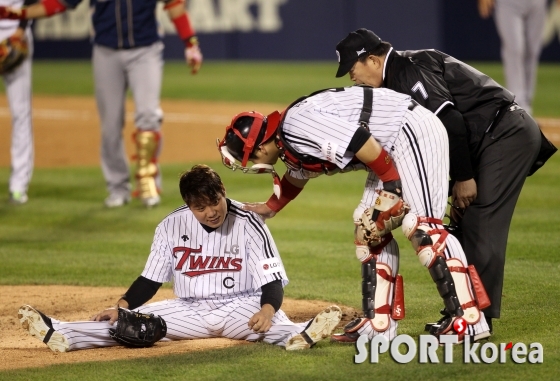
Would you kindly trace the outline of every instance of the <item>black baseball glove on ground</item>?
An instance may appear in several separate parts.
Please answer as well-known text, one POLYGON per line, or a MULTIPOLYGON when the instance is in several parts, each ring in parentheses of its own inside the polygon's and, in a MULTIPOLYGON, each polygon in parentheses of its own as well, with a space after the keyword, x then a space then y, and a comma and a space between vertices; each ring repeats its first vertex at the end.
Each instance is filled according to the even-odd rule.
POLYGON ((145 314, 134 312, 124 308, 118 307, 118 319, 116 328, 110 328, 110 335, 114 340, 123 345, 128 347, 139 348, 150 347, 156 342, 165 337, 167 329, 165 321, 159 316, 151 314, 145 314))

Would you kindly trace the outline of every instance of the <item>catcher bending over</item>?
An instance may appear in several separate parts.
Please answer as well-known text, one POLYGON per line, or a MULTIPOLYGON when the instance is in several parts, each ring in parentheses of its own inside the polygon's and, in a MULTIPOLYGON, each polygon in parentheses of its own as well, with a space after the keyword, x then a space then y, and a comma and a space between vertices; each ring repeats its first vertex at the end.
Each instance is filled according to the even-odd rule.
POLYGON ((273 239, 266 225, 255 213, 243 210, 239 203, 227 198, 225 189, 218 174, 206 165, 198 165, 181 175, 179 185, 181 195, 186 204, 169 214, 157 227, 150 254, 143 272, 117 302, 116 306, 104 310, 93 316, 90 321, 62 322, 47 316, 31 306, 25 305, 20 308, 18 317, 23 327, 33 336, 41 340, 55 352, 111 346, 122 344, 131 347, 149 347, 159 340, 177 340, 219 337, 251 341, 262 341, 283 346, 288 350, 308 349, 320 340, 329 336, 341 320, 341 310, 336 306, 329 306, 308 322, 294 324, 280 308, 283 298, 283 288, 289 282, 273 239), (144 305, 157 291, 163 282, 172 281, 177 298, 144 305))
POLYGON ((293 102, 282 114, 275 112, 266 117, 256 112, 245 112, 235 116, 218 145, 226 166, 247 173, 273 173, 276 191, 266 203, 245 204, 245 209, 254 211, 266 218, 272 217, 298 195, 309 179, 325 174, 329 175, 364 168, 368 173, 362 200, 354 212, 356 255, 362 266, 362 305, 365 316, 346 325, 344 334, 332 336, 335 341, 355 342, 359 335, 384 335, 391 341, 397 334, 397 321, 405 317, 402 277, 398 274, 399 250, 391 231, 401 225, 423 265, 427 267, 443 301, 448 317, 429 329, 437 337, 443 334, 454 334, 453 327, 460 317, 467 322, 467 330, 459 333, 477 340, 490 336, 489 329, 480 309, 486 306, 487 298, 473 268, 469 266, 459 242, 445 231, 442 222, 447 205, 448 185, 448 138, 445 128, 436 116, 406 95, 386 89, 356 86, 322 90, 293 102), (273 167, 279 158, 289 168, 280 182, 273 167), (246 167, 249 160, 255 164, 251 167, 246 167))

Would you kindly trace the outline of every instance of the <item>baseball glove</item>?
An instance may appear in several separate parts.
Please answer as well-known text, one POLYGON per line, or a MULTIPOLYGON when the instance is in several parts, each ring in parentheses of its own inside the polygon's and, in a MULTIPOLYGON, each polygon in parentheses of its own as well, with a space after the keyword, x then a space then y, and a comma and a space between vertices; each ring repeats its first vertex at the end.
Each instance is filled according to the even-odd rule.
POLYGON ((145 314, 134 312, 124 308, 118 307, 118 319, 116 328, 109 329, 111 338, 125 346, 135 348, 151 347, 156 342, 165 337, 167 329, 165 321, 159 316, 151 314, 145 314))
POLYGON ((404 217, 410 209, 408 205, 402 198, 395 194, 384 190, 379 190, 379 196, 376 200, 374 205, 365 211, 362 215, 359 227, 362 231, 359 235, 366 242, 371 246, 374 246, 382 241, 382 237, 401 225, 404 217))
POLYGON ((10 36, 10 37, 0 42, 0 74, 6 74, 11 72, 21 64, 28 55, 28 45, 26 39, 15 36, 10 36))

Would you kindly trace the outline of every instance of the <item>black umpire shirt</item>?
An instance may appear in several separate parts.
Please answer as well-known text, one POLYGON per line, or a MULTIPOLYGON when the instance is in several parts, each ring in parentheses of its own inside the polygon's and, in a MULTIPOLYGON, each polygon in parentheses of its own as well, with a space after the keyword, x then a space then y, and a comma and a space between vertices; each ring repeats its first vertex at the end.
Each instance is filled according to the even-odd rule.
POLYGON ((466 180, 474 177, 471 161, 477 154, 478 147, 485 133, 492 127, 498 113, 514 102, 514 95, 491 78, 470 66, 446 54, 436 50, 396 51, 392 47, 386 57, 383 79, 384 87, 409 95, 420 104, 436 114, 441 119, 449 134, 450 149, 451 179, 456 180, 466 180))

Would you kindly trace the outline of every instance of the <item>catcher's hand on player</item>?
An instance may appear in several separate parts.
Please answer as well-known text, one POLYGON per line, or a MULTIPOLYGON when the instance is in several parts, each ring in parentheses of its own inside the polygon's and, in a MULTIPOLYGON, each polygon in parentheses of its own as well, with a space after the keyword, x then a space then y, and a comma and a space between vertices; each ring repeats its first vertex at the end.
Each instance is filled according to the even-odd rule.
POLYGON ((396 194, 383 190, 378 191, 379 196, 376 200, 373 206, 367 209, 362 215, 360 224, 357 228, 362 230, 358 233, 362 241, 367 243, 371 246, 375 246, 382 242, 382 237, 401 225, 404 217, 410 209, 409 205, 400 197, 396 194))
POLYGON ((260 202, 256 203, 244 203, 243 205, 243 209, 245 210, 252 211, 260 215, 263 220, 270 219, 268 218, 273 218, 276 214, 276 212, 269 208, 266 204, 267 203, 260 202))
POLYGON ((203 60, 203 56, 200 49, 198 43, 193 45, 185 49, 185 56, 187 65, 191 67, 191 73, 196 74, 200 70, 203 60))
POLYGON ((253 330, 254 332, 259 333, 263 333, 268 332, 272 325, 271 321, 275 313, 274 307, 268 304, 262 306, 260 311, 254 314, 251 318, 248 323, 249 328, 253 330))

